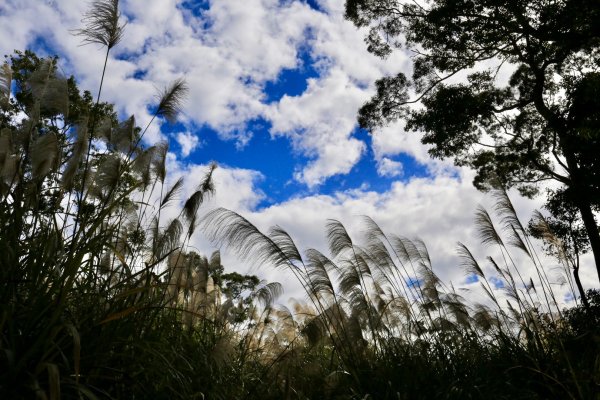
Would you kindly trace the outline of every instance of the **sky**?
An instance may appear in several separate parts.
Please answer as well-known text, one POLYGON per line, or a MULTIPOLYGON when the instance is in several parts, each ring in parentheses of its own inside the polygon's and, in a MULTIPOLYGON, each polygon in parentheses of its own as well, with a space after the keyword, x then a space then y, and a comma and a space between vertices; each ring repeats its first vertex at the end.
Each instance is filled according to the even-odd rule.
MULTIPOLYGON (((368 53, 363 39, 366 33, 343 19, 344 0, 122 0, 120 4, 125 30, 123 40, 111 51, 101 99, 115 104, 121 118, 134 114, 139 127, 150 121, 156 90, 183 76, 191 89, 177 124, 159 121, 151 126, 145 138, 146 144, 169 140, 169 181, 185 176, 184 197, 192 193, 212 160, 220 166, 215 173, 216 194, 202 209, 207 211, 215 207, 226 207, 241 214, 263 230, 277 224, 289 232, 302 249, 312 247, 326 251, 325 225, 328 218, 340 219, 354 235, 361 233, 360 216, 369 215, 386 231, 411 238, 420 237, 428 246, 436 273, 458 287, 473 288, 478 282, 462 273, 455 250, 457 241, 466 243, 481 260, 491 251, 479 245, 473 221, 477 205, 491 206, 491 199, 472 188, 473 171, 454 167, 451 160, 432 160, 416 132, 405 132, 401 121, 369 134, 357 127, 356 112, 374 93, 374 83, 379 77, 411 71, 410 55, 399 50, 384 61, 368 53)), ((80 88, 98 92, 105 50, 94 45, 81 46, 81 38, 72 35, 73 30, 82 27, 81 18, 90 4, 80 0, 1 0, 0 5, 0 52, 10 55, 13 50, 31 49, 40 55, 59 55, 62 72, 76 77, 80 88)), ((288 296, 301 296, 289 277, 267 268, 243 263, 223 248, 225 269, 234 269, 284 283, 288 296)), ((541 203, 541 199, 530 201, 510 194, 525 222, 541 203)), ((193 247, 208 255, 214 248, 201 234, 194 236, 193 247)), ((582 269, 582 281, 596 282, 592 265, 582 269)), ((555 260, 547 260, 549 268, 556 268, 555 260)), ((568 299, 565 287, 557 289, 568 299)))

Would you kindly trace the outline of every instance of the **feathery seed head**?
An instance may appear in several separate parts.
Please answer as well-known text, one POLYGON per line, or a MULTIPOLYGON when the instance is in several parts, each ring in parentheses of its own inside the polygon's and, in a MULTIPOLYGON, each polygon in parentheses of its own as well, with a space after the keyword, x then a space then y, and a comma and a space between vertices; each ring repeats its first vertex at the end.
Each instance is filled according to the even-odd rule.
POLYGON ((86 26, 82 29, 73 30, 75 35, 83 37, 83 44, 97 43, 107 47, 110 51, 121 39, 123 35, 125 24, 118 24, 121 14, 119 10, 119 0, 97 0, 92 3, 88 12, 86 12, 82 21, 86 26))
POLYGON ((173 123, 176 119, 183 105, 183 103, 189 91, 187 84, 183 78, 178 78, 158 94, 157 97, 159 101, 156 113, 157 116, 162 117, 173 123))
POLYGON ((8 63, 4 63, 0 69, 0 106, 8 106, 11 92, 12 70, 8 63))

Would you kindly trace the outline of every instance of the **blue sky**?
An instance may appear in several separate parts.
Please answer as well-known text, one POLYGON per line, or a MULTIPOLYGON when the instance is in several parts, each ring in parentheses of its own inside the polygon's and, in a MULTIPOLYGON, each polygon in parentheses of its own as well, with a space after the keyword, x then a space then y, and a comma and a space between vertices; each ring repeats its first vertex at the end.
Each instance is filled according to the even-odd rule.
MULTIPOLYGON (((367 132, 355 127, 349 135, 364 144, 361 154, 349 171, 328 176, 317 185, 309 185, 294 177, 309 161, 316 159, 315 155, 294 151, 293 145, 286 138, 274 136, 270 132, 273 124, 261 115, 246 121, 241 128, 245 134, 250 133, 248 140, 242 144, 236 139, 234 130, 233 137, 224 139, 216 129, 207 124, 194 123, 187 127, 180 124, 173 126, 166 124, 162 126, 162 133, 171 140, 175 150, 178 146, 183 150, 176 140, 177 133, 190 129, 199 140, 197 145, 188 156, 189 160, 196 163, 203 163, 214 161, 221 165, 255 170, 262 174, 262 178, 257 183, 257 189, 263 193, 264 197, 256 207, 260 208, 283 202, 292 198, 309 194, 332 194, 339 191, 362 188, 382 193, 390 189, 391 184, 398 179, 409 180, 414 177, 424 177, 429 175, 427 168, 409 154, 401 152, 387 159, 402 165, 401 170, 391 175, 378 173, 376 155, 373 150, 371 138, 367 132)), ((314 59, 311 41, 315 40, 315 33, 309 26, 304 32, 297 46, 296 62, 294 66, 281 68, 272 78, 259 83, 262 90, 262 102, 266 104, 275 104, 285 97, 299 97, 307 90, 309 80, 318 80, 324 72, 317 65, 321 60, 314 59)), ((180 4, 180 8, 190 10, 195 18, 208 22, 202 24, 203 29, 210 29, 212 17, 207 15, 210 10, 210 3, 206 1, 187 1, 180 4)), ((327 14, 316 0, 301 2, 320 14, 327 14)), ((146 74, 139 71, 133 76, 138 79, 144 79, 146 74)), ((252 82, 253 76, 243 76, 238 79, 252 82)), ((132 14, 129 19, 135 20, 132 14)))
MULTIPOLYGON (((254 135, 244 147, 237 146, 234 140, 222 140, 214 130, 208 127, 196 128, 195 133, 202 138, 200 144, 188 157, 191 161, 201 164, 214 161, 221 165, 261 171, 263 178, 256 184, 266 197, 256 206, 260 208, 280 203, 292 198, 317 193, 330 195, 340 191, 360 188, 383 193, 389 190, 393 182, 399 180, 409 180, 415 177, 429 177, 429 171, 410 155, 400 154, 393 159, 402 163, 404 173, 399 177, 379 176, 371 145, 371 136, 365 131, 358 128, 353 132, 353 136, 366 143, 367 147, 359 162, 354 165, 349 173, 332 176, 316 188, 310 188, 294 179, 294 172, 302 165, 308 162, 310 158, 295 153, 285 138, 269 136, 269 122, 260 119, 249 123, 248 128, 254 135)), ((169 137, 183 128, 180 124, 163 128, 163 132, 169 137)), ((176 140, 172 140, 172 146, 180 147, 176 140)), ((299 81, 303 76, 294 76, 299 81)))
MULTIPOLYGON (((409 55, 399 50, 383 61, 368 53, 363 39, 368 30, 359 30, 343 18, 344 0, 121 0, 122 20, 127 23, 123 39, 111 52, 101 99, 115 104, 122 118, 134 114, 139 126, 145 126, 150 119, 156 90, 183 76, 190 87, 189 97, 176 124, 159 121, 151 126, 145 138, 147 146, 166 139, 170 144, 168 181, 185 176, 184 196, 195 188, 211 160, 220 164, 215 174, 217 193, 205 209, 220 206, 236 210, 263 229, 276 224, 288 230, 301 248, 325 249, 324 225, 329 217, 344 222, 352 234, 362 231, 357 216, 370 215, 384 230, 409 237, 420 237, 427 243, 436 271, 442 278, 469 288, 479 283, 461 273, 455 251, 456 241, 466 242, 477 257, 485 257, 490 251, 478 245, 473 225, 473 215, 478 203, 490 201, 470 185, 474 174, 466 168, 455 168, 449 160, 431 160, 417 133, 405 133, 401 120, 370 135, 356 126, 357 109, 374 94, 375 79, 402 71, 410 74, 411 62, 409 55)), ((81 26, 81 18, 90 3, 79 0, 3 0, 0 4, 0 52, 8 55, 15 49, 32 49, 41 53, 60 55, 63 72, 75 75, 81 88, 97 92, 105 51, 95 46, 81 46, 81 40, 69 32, 81 26)), ((513 196, 517 208, 526 217, 540 204, 513 196)), ((213 249, 200 234, 191 244, 208 255, 213 249)), ((225 256, 226 266, 244 272, 249 266, 240 264, 233 256, 225 256)), ((260 271, 267 280, 286 279, 271 271, 260 271)))

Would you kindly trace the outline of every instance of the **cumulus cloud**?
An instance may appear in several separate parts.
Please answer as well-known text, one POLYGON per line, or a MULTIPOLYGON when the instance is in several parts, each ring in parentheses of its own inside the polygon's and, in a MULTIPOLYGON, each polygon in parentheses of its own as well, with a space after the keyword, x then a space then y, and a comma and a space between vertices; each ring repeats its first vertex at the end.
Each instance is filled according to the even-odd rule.
POLYGON ((433 161, 427 153, 428 147, 424 145, 420 142, 420 135, 414 132, 406 132, 402 121, 399 121, 380 128, 373 133, 372 147, 376 157, 381 158, 396 155, 403 153, 411 156, 420 163, 432 163, 433 161))
POLYGON ((392 160, 392 159, 385 157, 378 161, 377 166, 377 171, 380 176, 391 177, 395 177, 402 176, 403 172, 403 166, 401 162, 392 160))
POLYGON ((181 156, 185 158, 190 155, 190 153, 196 149, 200 143, 198 136, 188 131, 184 132, 180 132, 176 134, 176 139, 181 148, 181 156))
POLYGON ((365 149, 365 143, 351 136, 355 126, 355 114, 364 97, 364 92, 352 84, 345 73, 338 69, 332 69, 328 74, 320 79, 311 79, 305 92, 301 95, 292 97, 284 96, 270 111, 268 116, 272 124, 271 134, 289 137, 295 150, 315 159, 295 175, 298 180, 312 186, 322 183, 324 179, 337 174, 346 174, 358 162, 365 149))
MULTIPOLYGON (((291 199, 264 209, 257 208, 266 195, 257 188, 264 176, 260 171, 223 166, 215 171, 216 196, 207 202, 206 208, 222 206, 241 212, 262 229, 277 223, 288 230, 302 247, 324 248, 326 217, 336 218, 347 224, 352 233, 360 233, 359 215, 371 215, 385 230, 410 237, 419 236, 428 244, 436 270, 442 278, 469 285, 461 274, 454 248, 456 240, 477 244, 472 221, 476 204, 486 199, 471 187, 472 175, 468 170, 453 170, 450 161, 431 160, 417 134, 405 133, 402 124, 392 124, 375 132, 372 141, 374 158, 380 174, 390 177, 401 177, 402 167, 393 156, 406 153, 433 171, 431 178, 395 182, 387 192, 379 193, 364 188, 327 195, 318 194, 317 188, 330 177, 349 173, 367 152, 365 143, 354 136, 356 110, 374 93, 373 82, 380 76, 409 70, 410 58, 399 51, 385 61, 368 54, 363 41, 364 33, 343 19, 344 0, 318 0, 322 11, 314 10, 302 1, 259 0, 209 2, 210 8, 196 13, 179 0, 122 0, 123 19, 128 22, 124 38, 111 54, 102 99, 116 104, 122 116, 135 115, 141 127, 150 122, 154 92, 174 79, 185 75, 191 90, 182 118, 186 131, 174 137, 181 147, 181 156, 186 157, 200 144, 192 129, 197 126, 208 126, 216 130, 220 138, 246 145, 251 138, 248 122, 264 118, 271 126, 270 135, 284 137, 291 142, 293 151, 310 161, 297 166, 295 179, 314 189, 311 195, 291 199), (319 76, 310 79, 304 92, 267 103, 265 89, 267 82, 276 81, 283 69, 295 69, 301 64, 300 49, 309 55, 319 76)), ((105 52, 94 46, 80 46, 80 39, 71 35, 68 30, 80 27, 80 18, 89 3, 78 0, 5 0, 0 3, 0 51, 7 55, 14 49, 30 48, 59 53, 63 59, 61 68, 76 75, 82 88, 98 91, 105 52)), ((183 163, 175 154, 169 154, 169 183, 185 175, 184 197, 193 193, 208 166, 183 163)), ((164 138, 159 124, 152 124, 144 139, 151 143, 164 138)), ((538 204, 515 197, 516 205, 525 215, 538 204)), ((211 248, 198 234, 193 245, 207 254, 211 248)), ((240 265, 231 254, 225 264, 247 272, 247 265, 240 265)), ((287 283, 289 278, 269 271, 266 277, 287 283)), ((582 268, 582 280, 592 281, 592 272, 582 268)), ((486 250, 478 248, 477 255, 484 258, 486 250)))
MULTIPOLYGON (((152 104, 156 86, 161 87, 184 75, 192 91, 183 118, 191 126, 211 126, 224 140, 236 140, 239 146, 245 146, 253 136, 246 124, 260 118, 273 124, 272 134, 287 137, 292 143, 292 149, 310 160, 308 164, 298 166, 295 178, 313 188, 335 175, 348 173, 364 154, 365 144, 352 136, 357 108, 370 97, 374 80, 381 75, 397 72, 398 68, 405 68, 408 58, 398 52, 385 62, 369 54, 362 40, 364 33, 343 19, 343 0, 319 1, 320 10, 315 10, 303 1, 249 0, 244 2, 226 1, 210 2, 208 9, 196 12, 178 0, 122 0, 121 5, 126 31, 122 41, 111 53, 103 89, 103 99, 115 103, 123 116, 136 115, 139 125, 144 126, 152 119, 148 106, 152 104), (295 97, 285 96, 279 101, 267 105, 264 90, 267 82, 276 81, 282 70, 301 66, 300 49, 307 51, 320 75, 310 81, 305 92, 295 97)), ((76 73, 82 87, 96 91, 99 85, 105 52, 94 46, 79 46, 80 40, 68 31, 81 26, 80 18, 87 6, 86 2, 70 1, 9 0, 0 10, 0 49, 8 54, 13 48, 35 47, 37 39, 44 38, 46 46, 60 53, 68 72, 76 73)), ((165 138, 154 124, 145 136, 147 142, 152 143, 165 138)))

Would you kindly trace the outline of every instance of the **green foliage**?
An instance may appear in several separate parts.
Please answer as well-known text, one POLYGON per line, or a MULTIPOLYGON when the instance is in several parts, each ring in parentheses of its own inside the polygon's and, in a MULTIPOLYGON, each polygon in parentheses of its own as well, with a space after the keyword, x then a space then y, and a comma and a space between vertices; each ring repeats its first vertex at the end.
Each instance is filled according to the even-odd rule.
MULTIPOLYGON (((338 220, 327 223, 329 255, 314 249, 301 253, 291 236, 278 226, 263 234, 249 221, 231 211, 215 209, 199 224, 213 241, 234 248, 247 260, 262 267, 270 266, 294 275, 306 291, 306 302, 290 302, 290 308, 274 302, 283 291, 279 283, 260 281, 256 276, 224 271, 218 251, 208 258, 187 250, 187 245, 198 224, 198 209, 214 189, 212 182, 214 164, 189 199, 179 199, 183 181, 168 182, 166 163, 168 147, 164 142, 148 148, 139 144, 148 128, 138 128, 133 117, 119 122, 111 104, 100 102, 101 86, 95 103, 90 92, 80 92, 73 77, 67 79, 58 73, 57 58, 42 59, 30 52, 15 53, 0 71, 0 372, 0 397, 14 399, 104 398, 209 399, 332 399, 599 398, 598 292, 588 292, 589 302, 569 310, 561 310, 554 291, 555 281, 549 278, 506 193, 499 190, 493 213, 478 209, 476 221, 481 241, 500 252, 499 261, 478 262, 466 246, 458 245, 462 269, 480 283, 481 304, 466 300, 467 295, 438 278, 424 242, 385 233, 374 221, 366 217, 364 235, 355 239, 338 220), (182 208, 177 218, 164 221, 167 208, 176 205, 182 208), (514 248, 528 260, 530 277, 513 255, 514 248)), ((123 26, 119 24, 118 1, 96 1, 81 33, 86 41, 107 46, 107 53, 119 41, 123 26)), ((477 97, 468 90, 450 88, 442 98, 458 98, 474 106, 444 126, 434 123, 435 129, 449 129, 444 140, 457 149, 465 144, 453 137, 458 131, 475 129, 469 119, 489 115, 489 105, 500 100, 501 92, 477 97)), ((595 140, 595 79, 590 77, 573 83, 573 100, 579 102, 571 118, 586 140, 595 140)), ((564 264, 564 282, 575 292, 569 270, 578 270, 578 263, 568 252, 581 244, 579 235, 566 244, 551 231, 554 221, 537 214, 531 228, 545 239, 564 264)), ((159 94, 153 118, 175 118, 187 87, 179 79, 159 94)), ((376 37, 376 30, 371 32, 372 50, 384 55, 390 49, 376 37)), ((349 3, 349 15, 368 23, 356 0, 349 3)), ((561 214, 573 213, 568 201, 556 200, 561 214)), ((401 89, 409 81, 400 77, 386 82, 401 89)), ((580 153, 582 164, 595 162, 593 155, 580 153)), ((401 33, 401 26, 388 21, 389 32, 401 33)), ((450 47, 464 42, 465 38, 451 37, 450 47)), ((418 65, 417 74, 426 75, 428 65, 418 65)), ((485 76, 472 78, 484 86, 485 76)))
MULTIPOLYGON (((66 90, 68 111, 62 114, 51 110, 41 110, 40 117, 49 128, 64 134, 70 130, 93 112, 97 115, 98 120, 109 120, 113 125, 117 125, 117 116, 111 104, 103 102, 95 104, 91 93, 86 90, 82 94, 78 88, 74 77, 64 78, 58 74, 55 82, 66 83, 66 90)), ((22 52, 17 50, 12 56, 6 56, 12 75, 12 80, 15 86, 14 99, 9 106, 1 108, 5 124, 10 124, 10 118, 21 112, 28 115, 33 111, 35 103, 30 78, 34 71, 38 71, 44 62, 47 62, 51 70, 46 73, 57 74, 57 65, 58 58, 41 59, 29 50, 22 52)), ((63 86, 62 93, 54 93, 59 97, 65 97, 65 91, 63 86)), ((60 103, 66 100, 59 99, 60 103)))
MULTIPOLYGON (((503 262, 484 265, 463 244, 458 248, 465 272, 480 281, 484 303, 473 303, 437 277, 424 243, 385 233, 373 220, 365 218, 365 236, 355 239, 338 220, 327 223, 329 256, 312 248, 301 254, 290 235, 278 226, 263 234, 247 220, 229 210, 213 210, 200 225, 213 241, 236 248, 248 261, 290 272, 305 288, 308 302, 294 302, 291 309, 274 303, 282 291, 280 284, 261 281, 255 276, 225 271, 218 251, 209 258, 184 250, 196 226, 196 213, 211 190, 213 165, 189 199, 178 199, 183 182, 179 180, 166 189, 166 144, 145 148, 139 144, 143 130, 136 128, 134 118, 113 124, 114 112, 101 113, 91 96, 72 94, 80 103, 79 109, 98 113, 101 118, 85 115, 65 129, 67 107, 55 107, 53 101, 68 89, 45 61, 25 52, 14 57, 21 71, 11 76, 40 76, 26 68, 42 68, 44 79, 35 78, 40 91, 33 91, 27 82, 20 84, 31 96, 18 96, 31 105, 21 105, 16 97, 4 107, 0 154, 3 201, 0 205, 0 316, 0 395, 9 398, 182 398, 339 399, 589 398, 597 397, 597 293, 589 292, 589 305, 564 312, 559 308, 550 280, 535 254, 535 249, 505 192, 497 192, 494 213, 478 209, 476 220, 481 241, 500 250, 503 262), (528 257, 534 275, 526 277, 509 250, 516 249, 528 257), (174 203, 181 206, 180 217, 163 222, 161 212, 174 203), (15 119, 16 109, 27 112, 22 120, 15 119)), ((539 215, 537 228, 558 254, 568 254, 539 215)), ((566 283, 574 290, 568 270, 572 260, 563 256, 566 283)))
POLYGON ((600 8, 597 1, 548 1, 466 0, 450 1, 346 0, 346 17, 358 26, 371 28, 366 40, 372 53, 384 58, 394 50, 404 47, 411 51, 413 68, 410 78, 403 73, 377 80, 377 94, 359 110, 358 123, 371 131, 398 119, 405 119, 407 129, 422 132, 422 142, 430 146, 430 155, 440 158, 452 157, 458 165, 470 166, 477 172, 473 184, 482 191, 496 186, 517 188, 525 197, 538 195, 540 183, 552 180, 560 185, 558 192, 548 192, 548 211, 560 227, 556 233, 566 240, 578 241, 576 250, 583 251, 588 245, 592 249, 600 279, 600 236, 594 213, 600 211, 600 137, 598 109, 600 76, 598 52, 600 33, 593 22, 598 18, 600 8))
MULTIPOLYGON (((163 186, 165 157, 161 157, 163 146, 144 148, 139 143, 139 129, 132 118, 118 124, 111 104, 93 102, 90 92, 80 93, 73 78, 66 79, 57 72, 57 58, 42 59, 30 52, 16 52, 10 59, 10 74, 3 68, 3 78, 12 82, 16 90, 1 109, 0 132, 0 265, 0 393, 3 398, 187 398, 199 397, 219 379, 191 373, 196 369, 219 369, 212 353, 227 334, 224 329, 212 327, 212 336, 203 334, 209 321, 187 325, 188 304, 171 295, 175 290, 170 284, 173 272, 167 265, 167 257, 185 246, 192 230, 194 213, 188 213, 185 221, 173 220, 165 225, 159 213, 169 202, 163 198, 156 200, 154 188, 163 186)), ((199 189, 203 196, 195 202, 195 212, 212 189, 210 172, 199 189)), ((168 195, 176 198, 176 190, 168 195)))
POLYGON ((578 307, 565 311, 565 317, 568 322, 568 326, 576 337, 593 333, 598 334, 598 330, 600 326, 600 291, 596 290, 590 290, 587 292, 587 296, 589 303, 589 307, 578 307))

